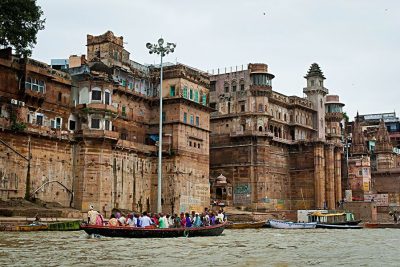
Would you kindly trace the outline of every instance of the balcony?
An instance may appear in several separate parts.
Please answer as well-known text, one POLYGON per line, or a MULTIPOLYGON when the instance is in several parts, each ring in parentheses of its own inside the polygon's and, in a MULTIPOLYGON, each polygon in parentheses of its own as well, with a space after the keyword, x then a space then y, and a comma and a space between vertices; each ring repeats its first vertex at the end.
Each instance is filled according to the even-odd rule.
POLYGON ((37 91, 29 89, 25 89, 24 92, 25 101, 29 99, 27 98, 35 99, 39 101, 43 101, 44 100, 46 96, 46 92, 41 91, 37 91))
POLYGON ((230 133, 230 137, 240 137, 251 136, 268 137, 272 138, 273 136, 274 135, 270 132, 260 131, 251 130, 247 130, 243 131, 244 130, 240 130, 236 131, 231 131, 230 133))
POLYGON ((110 113, 116 116, 118 113, 118 108, 113 106, 114 105, 109 105, 101 103, 90 103, 86 104, 80 104, 76 106, 76 110, 80 110, 86 113, 110 113))
POLYGON ((138 151, 145 153, 156 153, 157 151, 157 147, 155 146, 147 145, 140 143, 126 140, 122 140, 120 139, 115 146, 118 148, 123 149, 138 151))
POLYGON ((329 121, 335 121, 340 122, 343 118, 343 113, 341 112, 327 112, 325 115, 326 120, 329 121))
POLYGON ((86 129, 84 130, 76 131, 76 132, 75 136, 79 138, 97 138, 114 140, 118 140, 119 138, 119 134, 118 132, 103 130, 90 129, 86 129))

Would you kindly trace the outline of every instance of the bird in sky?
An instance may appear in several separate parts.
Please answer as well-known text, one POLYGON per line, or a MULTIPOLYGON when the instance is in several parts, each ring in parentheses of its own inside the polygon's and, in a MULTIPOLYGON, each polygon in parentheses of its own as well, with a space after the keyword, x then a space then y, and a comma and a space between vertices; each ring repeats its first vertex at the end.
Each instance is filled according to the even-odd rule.
POLYGON ((266 12, 263 12, 263 15, 266 15, 266 12))

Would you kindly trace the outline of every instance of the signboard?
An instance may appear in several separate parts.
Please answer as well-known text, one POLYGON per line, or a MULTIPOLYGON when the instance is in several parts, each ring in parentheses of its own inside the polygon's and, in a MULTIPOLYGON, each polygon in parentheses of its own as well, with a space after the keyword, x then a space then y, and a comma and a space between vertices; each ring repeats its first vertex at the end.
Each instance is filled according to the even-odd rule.
POLYGON ((233 198, 234 204, 247 204, 251 203, 251 189, 250 184, 240 184, 236 186, 235 185, 233 192, 234 190, 233 198))
POLYGON ((388 200, 388 194, 365 194, 364 196, 364 200, 367 201, 371 201, 373 200, 376 204, 378 206, 388 206, 389 201, 388 200))

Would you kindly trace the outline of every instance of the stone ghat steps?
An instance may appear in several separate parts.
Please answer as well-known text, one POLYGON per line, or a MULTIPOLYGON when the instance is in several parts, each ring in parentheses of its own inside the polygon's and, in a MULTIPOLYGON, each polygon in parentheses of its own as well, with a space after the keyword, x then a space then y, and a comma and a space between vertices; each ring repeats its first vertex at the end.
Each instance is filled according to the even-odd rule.
POLYGON ((82 218, 82 214, 79 210, 67 209, 55 209, 35 208, 0 208, 0 216, 5 217, 29 217, 33 218, 37 215, 41 218, 75 218, 79 219, 82 218))
MULTIPOLYGON (((26 225, 27 225, 31 223, 36 219, 33 217, 0 217, 0 231, 16 231, 17 226, 26 225)), ((65 222, 78 221, 81 219, 74 218, 76 219, 66 218, 42 218, 41 217, 40 222, 46 224, 46 223, 65 222)))

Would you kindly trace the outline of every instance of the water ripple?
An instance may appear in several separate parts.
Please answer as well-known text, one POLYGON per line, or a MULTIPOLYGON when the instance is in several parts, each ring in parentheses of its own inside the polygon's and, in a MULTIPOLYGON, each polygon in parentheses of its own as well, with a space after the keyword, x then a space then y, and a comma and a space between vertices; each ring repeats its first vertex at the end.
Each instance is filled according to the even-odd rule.
POLYGON ((29 233, 5 232, 0 232, 0 266, 94 266, 99 265, 118 266, 135 266, 139 265, 152 266, 231 266, 353 266, 398 266, 398 243, 400 239, 400 231, 396 229, 331 230, 320 229, 308 230, 287 230, 265 229, 249 230, 226 230, 223 236, 217 237, 187 238, 183 237, 168 239, 132 239, 97 237, 90 237, 83 232, 33 232, 29 233))

